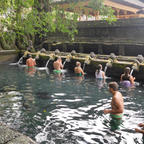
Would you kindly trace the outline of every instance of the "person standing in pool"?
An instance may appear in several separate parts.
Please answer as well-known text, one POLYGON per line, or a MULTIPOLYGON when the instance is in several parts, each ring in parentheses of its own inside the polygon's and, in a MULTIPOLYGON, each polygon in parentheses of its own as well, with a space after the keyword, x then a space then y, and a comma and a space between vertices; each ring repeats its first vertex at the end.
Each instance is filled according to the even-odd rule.
POLYGON ((28 59, 26 60, 26 64, 28 69, 27 70, 28 74, 32 76, 34 75, 36 71, 35 67, 36 63, 35 59, 32 58, 32 55, 28 55, 28 59))
POLYGON ((115 82, 110 82, 109 84, 109 88, 110 94, 111 92, 113 96, 112 98, 111 105, 111 109, 106 109, 104 110, 104 114, 108 114, 109 113, 112 119, 110 123, 111 127, 111 131, 112 129, 113 131, 117 129, 119 129, 119 127, 122 121, 122 119, 124 108, 124 102, 122 94, 118 91, 118 84, 115 82))
POLYGON ((95 73, 95 77, 98 79, 105 79, 105 73, 106 72, 102 71, 102 65, 100 64, 99 63, 98 68, 95 73))
POLYGON ((26 59, 26 64, 28 67, 29 68, 34 68, 36 64, 36 63, 35 59, 32 58, 32 55, 29 55, 27 61, 26 59))
POLYGON ((62 74, 61 69, 63 69, 62 61, 60 57, 58 57, 56 61, 53 63, 54 71, 55 74, 61 74, 61 72, 62 74))
POLYGON ((134 78, 131 74, 130 76, 130 68, 128 67, 126 67, 124 71, 124 74, 122 74, 120 80, 122 85, 126 86, 127 87, 134 86, 134 84, 135 76, 134 78))
POLYGON ((78 75, 79 77, 84 76, 84 72, 82 68, 81 69, 81 64, 78 60, 76 63, 76 68, 75 66, 74 71, 77 77, 78 75))

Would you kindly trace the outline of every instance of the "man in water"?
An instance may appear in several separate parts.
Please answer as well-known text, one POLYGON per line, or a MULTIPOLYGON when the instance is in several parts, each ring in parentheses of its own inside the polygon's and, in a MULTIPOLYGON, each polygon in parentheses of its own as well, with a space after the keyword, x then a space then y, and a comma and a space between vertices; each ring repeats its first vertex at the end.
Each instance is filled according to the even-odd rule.
POLYGON ((35 59, 32 58, 32 55, 29 55, 27 61, 26 59, 26 64, 28 68, 28 71, 27 71, 29 75, 33 76, 33 75, 36 71, 35 67, 36 63, 35 59))
POLYGON ((56 61, 53 63, 54 71, 55 74, 61 74, 61 69, 63 69, 62 61, 60 57, 58 57, 56 61))
POLYGON ((34 68, 36 64, 36 63, 35 59, 32 58, 32 55, 29 55, 27 61, 26 59, 26 64, 28 67, 29 68, 34 68))
POLYGON ((110 113, 112 119, 110 123, 111 127, 111 131, 112 129, 113 131, 117 129, 119 129, 119 125, 121 124, 124 108, 124 103, 122 94, 118 91, 118 84, 115 82, 110 82, 109 85, 109 90, 112 94, 113 95, 111 103, 111 109, 106 109, 104 110, 104 114, 106 114, 110 113))

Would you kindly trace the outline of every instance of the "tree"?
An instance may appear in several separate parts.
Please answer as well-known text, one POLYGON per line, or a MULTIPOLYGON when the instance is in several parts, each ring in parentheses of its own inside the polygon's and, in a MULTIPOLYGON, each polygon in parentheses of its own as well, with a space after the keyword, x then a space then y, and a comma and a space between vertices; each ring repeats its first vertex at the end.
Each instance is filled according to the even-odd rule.
MULTIPOLYGON (((29 44, 29 40, 32 40, 33 44, 35 43, 36 36, 37 38, 38 36, 40 43, 42 42, 44 37, 48 37, 49 33, 59 32, 67 34, 72 40, 77 32, 77 25, 78 13, 72 12, 74 13, 69 13, 64 10, 64 9, 60 7, 59 3, 53 0, 0 0, 0 48, 5 49, 26 49, 26 48, 29 44)), ((100 12, 104 14, 104 13, 107 9, 100 0, 90 0, 90 6, 95 9, 100 10, 100 12), (95 3, 96 7, 93 7, 95 3)), ((61 2, 71 2, 71 9, 72 7, 72 10, 79 0, 64 0, 61 2)), ((108 18, 114 14, 111 10, 107 11, 109 14, 108 18)))

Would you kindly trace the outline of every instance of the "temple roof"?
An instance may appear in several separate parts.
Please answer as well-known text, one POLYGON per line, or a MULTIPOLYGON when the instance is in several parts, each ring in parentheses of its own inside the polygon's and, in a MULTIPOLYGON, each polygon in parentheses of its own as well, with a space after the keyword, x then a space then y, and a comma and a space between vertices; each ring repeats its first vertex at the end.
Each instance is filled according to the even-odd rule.
POLYGON ((140 9, 144 7, 144 0, 139 1, 141 0, 109 0, 111 1, 122 4, 126 6, 128 6, 140 9), (142 3, 142 1, 143 1, 143 2, 142 3))

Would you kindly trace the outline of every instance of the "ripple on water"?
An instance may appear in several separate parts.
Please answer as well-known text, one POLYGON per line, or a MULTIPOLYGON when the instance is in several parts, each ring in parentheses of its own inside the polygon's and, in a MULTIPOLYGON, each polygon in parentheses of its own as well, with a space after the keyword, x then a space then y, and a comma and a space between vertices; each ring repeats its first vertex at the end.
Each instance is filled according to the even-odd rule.
POLYGON ((52 144, 107 144, 142 144, 142 135, 134 132, 134 128, 138 127, 138 123, 144 122, 144 105, 143 96, 144 92, 143 88, 139 86, 132 90, 128 90, 121 88, 121 92, 122 92, 124 96, 125 112, 124 110, 123 122, 119 130, 115 132, 110 131, 110 119, 109 115, 104 115, 103 110, 106 108, 110 108, 110 104, 112 95, 109 92, 105 85, 99 87, 94 78, 87 77, 80 81, 76 80, 72 77, 67 77, 67 75, 61 79, 57 80, 52 74, 48 75, 45 71, 40 71, 36 72, 35 76, 29 77, 24 71, 24 69, 20 69, 16 67, 10 68, 0 66, 0 79, 1 83, 0 96, 0 120, 10 125, 18 130, 35 139, 38 143, 45 144, 43 143, 52 144))

